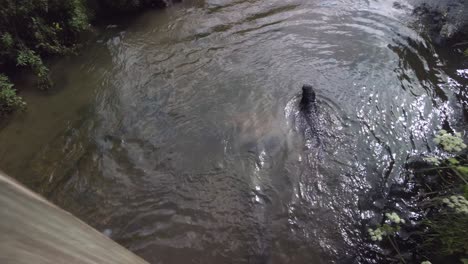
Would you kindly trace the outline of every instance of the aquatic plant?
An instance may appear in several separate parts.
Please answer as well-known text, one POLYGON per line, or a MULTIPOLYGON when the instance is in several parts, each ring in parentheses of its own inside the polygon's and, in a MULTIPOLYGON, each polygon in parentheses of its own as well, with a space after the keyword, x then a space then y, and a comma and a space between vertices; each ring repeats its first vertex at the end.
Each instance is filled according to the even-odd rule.
POLYGON ((453 195, 445 199, 444 197, 442 200, 443 204, 447 205, 448 207, 453 209, 456 213, 459 213, 468 214, 468 200, 467 200, 461 195, 453 195))
POLYGON ((427 228, 422 237, 423 238, 421 247, 425 252, 429 252, 434 255, 444 256, 457 255, 462 255, 468 253, 468 215, 464 213, 462 214, 454 212, 443 212, 445 213, 436 214, 423 220, 422 227, 427 228))
POLYGON ((394 212, 390 213, 385 213, 385 216, 388 221, 382 225, 377 226, 375 229, 369 228, 368 227, 368 232, 371 237, 372 242, 373 241, 382 241, 383 237, 388 236, 393 236, 400 228, 399 224, 404 224, 405 220, 401 218, 394 212))
MULTIPOLYGON (((466 155, 459 155, 442 160, 436 157, 427 157, 422 159, 433 166, 429 171, 433 171, 436 176, 440 178, 439 185, 432 185, 422 184, 423 189, 427 188, 432 197, 431 201, 441 201, 441 203, 429 203, 430 207, 421 206, 426 212, 425 217, 421 219, 419 228, 421 236, 421 244, 418 248, 428 254, 435 256, 447 256, 466 255, 468 252, 468 200, 459 192, 464 192, 468 197, 468 181, 467 183, 468 169, 466 155)), ((466 149, 466 145, 463 141, 461 133, 449 133, 445 130, 439 130, 434 138, 434 142, 442 147, 442 149, 448 152, 460 152, 466 149)), ((425 175, 429 169, 423 169, 418 171, 422 171, 425 175)), ((419 178, 424 181, 425 177, 419 178)))
POLYGON ((401 218, 394 212, 390 213, 386 213, 385 216, 392 222, 398 224, 402 223, 403 225, 405 222, 405 220, 401 218))
POLYGON ((423 158, 423 160, 433 165, 437 166, 441 165, 441 161, 436 157, 427 157, 423 158))
POLYGON ((403 225, 407 222, 394 212, 388 212, 384 214, 384 220, 382 224, 367 230, 372 242, 384 242, 384 239, 388 239, 389 244, 381 243, 381 247, 387 247, 391 245, 398 256, 401 263, 410 262, 410 254, 401 254, 398 244, 403 244, 405 253, 412 253, 411 263, 418 258, 423 264, 431 263, 428 259, 459 258, 464 264, 468 253, 468 159, 465 152, 467 146, 463 141, 461 133, 450 133, 445 130, 440 130, 435 134, 434 142, 445 151, 449 152, 451 157, 443 158, 433 155, 429 155, 421 159, 426 163, 421 167, 421 163, 415 163, 414 177, 410 177, 419 188, 419 197, 412 197, 417 203, 413 210, 420 212, 420 216, 414 219, 411 226, 403 225), (401 229, 405 229, 405 233, 409 236, 404 239, 397 235, 401 229))
POLYGON ((378 227, 374 229, 369 228, 368 231, 369 235, 371 236, 371 240, 374 241, 382 241, 383 237, 383 236, 387 235, 385 231, 383 231, 381 227, 378 227))
POLYGON ((459 152, 463 149, 466 148, 466 145, 461 137, 461 133, 457 132, 452 135, 445 130, 441 130, 440 129, 434 139, 434 143, 435 143, 441 146, 445 151, 452 152, 459 152))
POLYGON ((368 232, 372 241, 377 242, 381 242, 385 236, 395 250, 402 263, 406 263, 403 258, 398 247, 397 241, 393 238, 396 234, 401 228, 400 224, 404 224, 405 220, 400 217, 399 215, 394 212, 389 213, 385 213, 385 217, 384 222, 388 222, 381 225, 379 225, 374 229, 368 227, 368 232))

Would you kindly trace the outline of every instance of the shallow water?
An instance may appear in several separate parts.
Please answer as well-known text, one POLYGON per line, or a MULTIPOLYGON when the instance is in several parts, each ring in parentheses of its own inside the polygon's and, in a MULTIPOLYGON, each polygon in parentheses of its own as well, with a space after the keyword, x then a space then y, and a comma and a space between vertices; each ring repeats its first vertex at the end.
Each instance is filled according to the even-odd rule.
MULTIPOLYGON (((458 79, 452 79, 453 70, 421 34, 422 30, 411 15, 412 6, 406 2, 372 1, 260 1, 198 1, 181 3, 162 11, 151 11, 121 25, 103 30, 96 42, 88 46, 80 56, 61 60, 51 67, 56 86, 48 95, 28 89, 22 92, 29 104, 28 112, 16 115, 0 132, 0 167, 26 184, 152 263, 378 263, 379 251, 366 239, 365 226, 379 218, 383 199, 394 184, 401 183, 404 166, 409 157, 433 151, 432 134, 446 121, 461 132, 463 93, 468 74, 461 69, 458 79), (313 84, 317 93, 317 129, 310 129, 299 111, 299 94, 303 83, 313 84)), ((397 203, 397 211, 408 213, 407 204, 397 203)))

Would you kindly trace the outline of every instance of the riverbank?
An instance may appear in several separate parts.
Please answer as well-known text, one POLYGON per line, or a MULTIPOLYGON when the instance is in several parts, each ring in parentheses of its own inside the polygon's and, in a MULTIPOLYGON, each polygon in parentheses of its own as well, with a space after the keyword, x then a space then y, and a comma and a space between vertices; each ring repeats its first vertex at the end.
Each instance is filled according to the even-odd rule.
POLYGON ((111 16, 136 13, 144 9, 165 7, 171 2, 163 0, 141 0, 137 1, 123 0, 117 1, 101 0, 97 1, 79 0, 72 1, 6 1, 0 10, 0 116, 25 107, 26 103, 18 96, 13 84, 9 79, 20 72, 32 72, 37 79, 36 84, 38 88, 45 90, 53 85, 49 75, 49 70, 44 60, 53 57, 76 53, 80 47, 80 36, 92 29, 92 24, 99 23, 100 20, 111 16))

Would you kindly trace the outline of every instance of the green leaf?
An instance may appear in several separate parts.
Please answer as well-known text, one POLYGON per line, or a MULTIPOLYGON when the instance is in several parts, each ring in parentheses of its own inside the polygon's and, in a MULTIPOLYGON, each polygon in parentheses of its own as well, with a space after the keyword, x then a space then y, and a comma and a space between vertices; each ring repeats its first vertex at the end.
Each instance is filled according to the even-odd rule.
POLYGON ((460 162, 455 158, 449 158, 448 161, 451 165, 458 165, 460 162))
POLYGON ((468 176, 468 167, 466 166, 457 166, 456 168, 459 173, 460 171, 460 173, 464 175, 462 176, 468 176))

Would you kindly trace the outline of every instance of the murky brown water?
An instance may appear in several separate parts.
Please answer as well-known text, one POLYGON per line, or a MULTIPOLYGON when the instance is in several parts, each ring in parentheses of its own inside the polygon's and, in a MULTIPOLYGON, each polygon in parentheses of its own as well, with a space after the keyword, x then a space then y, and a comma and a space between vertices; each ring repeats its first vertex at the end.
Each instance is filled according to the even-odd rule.
MULTIPOLYGON (((53 65, 53 75, 58 87, 48 95, 26 90, 23 94, 29 103, 28 111, 15 117, 0 133, 0 167, 152 263, 367 263, 379 260, 365 236, 365 225, 379 214, 379 201, 387 195, 392 184, 401 182, 400 174, 408 157, 429 151, 434 146, 426 141, 445 119, 454 126, 463 118, 458 93, 466 84, 458 83, 447 75, 446 63, 420 34, 420 29, 411 18, 411 7, 404 2, 397 6, 390 1, 283 1, 201 1, 187 1, 162 11, 150 11, 127 24, 105 30, 99 40, 85 49, 80 56, 63 60, 53 65), (303 122, 298 109, 298 95, 303 82, 314 85, 318 95, 318 136, 303 122)), ((397 209, 405 213, 406 205, 402 202, 397 209)))

